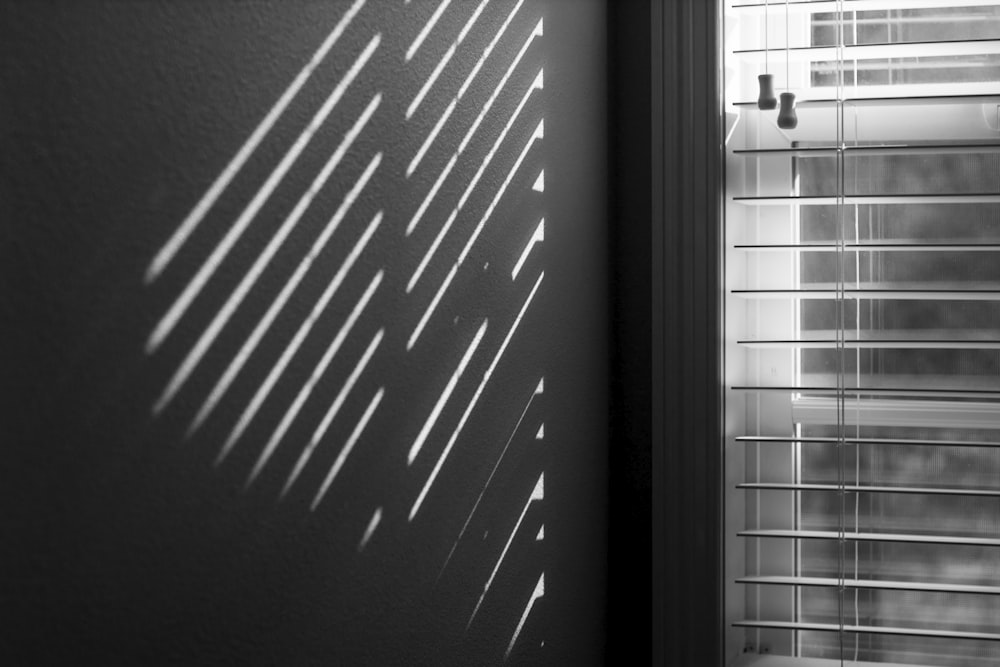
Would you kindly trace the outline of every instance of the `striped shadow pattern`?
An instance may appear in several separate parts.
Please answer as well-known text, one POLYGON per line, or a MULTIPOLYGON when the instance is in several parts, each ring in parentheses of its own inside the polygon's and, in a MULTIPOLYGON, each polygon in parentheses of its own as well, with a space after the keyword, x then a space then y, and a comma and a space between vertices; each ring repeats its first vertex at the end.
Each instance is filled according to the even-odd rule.
POLYGON ((144 351, 169 371, 151 405, 151 417, 189 446, 204 449, 213 474, 236 483, 234 492, 301 508, 304 515, 337 517, 337 540, 350 541, 358 559, 417 540, 436 563, 427 568, 435 597, 466 600, 453 625, 465 636, 493 636, 497 626, 508 629, 493 658, 504 660, 544 649, 545 551, 544 337, 532 332, 544 293, 545 138, 544 17, 526 0, 399 2, 392 12, 373 0, 351 0, 296 75, 231 154, 216 156, 220 171, 151 257, 143 280, 159 305, 144 351), (525 359, 538 371, 525 377, 525 359))

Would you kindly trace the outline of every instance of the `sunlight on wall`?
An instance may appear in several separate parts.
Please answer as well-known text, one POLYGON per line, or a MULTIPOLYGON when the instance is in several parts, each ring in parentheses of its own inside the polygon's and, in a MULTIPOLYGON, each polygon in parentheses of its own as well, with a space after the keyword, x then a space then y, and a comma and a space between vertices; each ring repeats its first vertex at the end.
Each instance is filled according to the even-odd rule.
POLYGON ((468 633, 486 602, 511 609, 507 659, 546 591, 538 547, 544 545, 544 488, 543 368, 531 378, 512 378, 509 359, 532 347, 532 309, 544 283, 544 73, 540 57, 544 22, 530 3, 483 0, 478 3, 401 3, 408 20, 381 26, 377 4, 359 0, 349 6, 325 39, 154 256, 145 275, 147 286, 164 281, 179 288, 151 330, 144 349, 173 368, 151 408, 154 419, 187 423, 183 438, 215 452, 214 466, 245 471, 243 493, 264 493, 312 512, 360 512, 368 518, 362 535, 345 535, 359 554, 394 545, 378 533, 397 533, 422 518, 463 526, 443 547, 438 584, 449 569, 493 562, 462 623, 468 633), (384 478, 383 500, 364 507, 348 502, 350 488, 378 488, 384 478), (505 540, 471 540, 470 527, 484 522, 505 540), (520 405, 510 399, 526 380, 535 387, 520 405), (493 586, 505 569, 517 575, 500 591, 493 586), (243 199, 234 216, 225 200, 243 199))

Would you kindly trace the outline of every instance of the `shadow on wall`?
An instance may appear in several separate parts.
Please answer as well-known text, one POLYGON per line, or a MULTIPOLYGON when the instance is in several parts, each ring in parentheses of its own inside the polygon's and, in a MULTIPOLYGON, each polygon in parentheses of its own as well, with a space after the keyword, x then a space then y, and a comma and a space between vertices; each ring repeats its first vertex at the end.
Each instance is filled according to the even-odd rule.
MULTIPOLYGON (((19 550, 31 576, 14 587, 34 602, 24 613, 30 631, 10 649, 48 658, 109 656, 170 662, 310 662, 320 655, 345 662, 545 662, 546 497, 545 380, 551 316, 545 314, 544 25, 540 7, 524 0, 405 2, 354 1, 305 7, 294 21, 278 2, 242 12, 233 6, 129 5, 99 2, 80 7, 10 10, 27 35, 43 24, 60 51, 42 99, 66 101, 26 133, 59 131, 62 148, 21 157, 77 188, 35 204, 37 217, 57 219, 74 210, 92 245, 49 249, 79 281, 47 296, 51 311, 68 313, 52 330, 74 341, 47 373, 58 380, 34 391, 28 381, 20 400, 59 419, 27 418, 16 459, 24 469, 41 468, 41 448, 51 462, 32 484, 33 512, 19 519, 31 541, 19 550), (123 53, 138 54, 127 67, 114 66, 123 53), (71 306, 86 292, 87 307, 71 306)), ((32 238, 8 250, 30 265, 32 238)), ((10 103, 17 118, 32 114, 10 103)))

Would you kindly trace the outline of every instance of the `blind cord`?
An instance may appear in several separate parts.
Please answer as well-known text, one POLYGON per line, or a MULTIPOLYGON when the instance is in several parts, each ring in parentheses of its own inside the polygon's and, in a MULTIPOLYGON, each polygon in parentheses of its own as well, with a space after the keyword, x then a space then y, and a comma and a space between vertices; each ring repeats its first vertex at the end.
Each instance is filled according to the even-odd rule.
POLYGON ((789 34, 789 9, 788 0, 785 0, 785 34, 786 42, 785 46, 786 56, 786 90, 790 90, 789 61, 789 43, 790 39, 789 34))

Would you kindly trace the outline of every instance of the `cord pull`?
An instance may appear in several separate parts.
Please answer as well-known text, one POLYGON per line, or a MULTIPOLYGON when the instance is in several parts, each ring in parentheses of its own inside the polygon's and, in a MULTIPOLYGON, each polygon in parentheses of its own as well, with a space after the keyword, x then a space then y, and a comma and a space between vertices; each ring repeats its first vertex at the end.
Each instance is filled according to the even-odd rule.
POLYGON ((780 129, 793 129, 797 127, 798 118, 795 109, 795 93, 785 92, 780 95, 781 104, 778 116, 777 124, 780 129))
POLYGON ((760 74, 758 77, 760 91, 757 103, 758 109, 763 110, 770 110, 777 107, 777 100, 774 93, 773 78, 773 74, 760 74))

